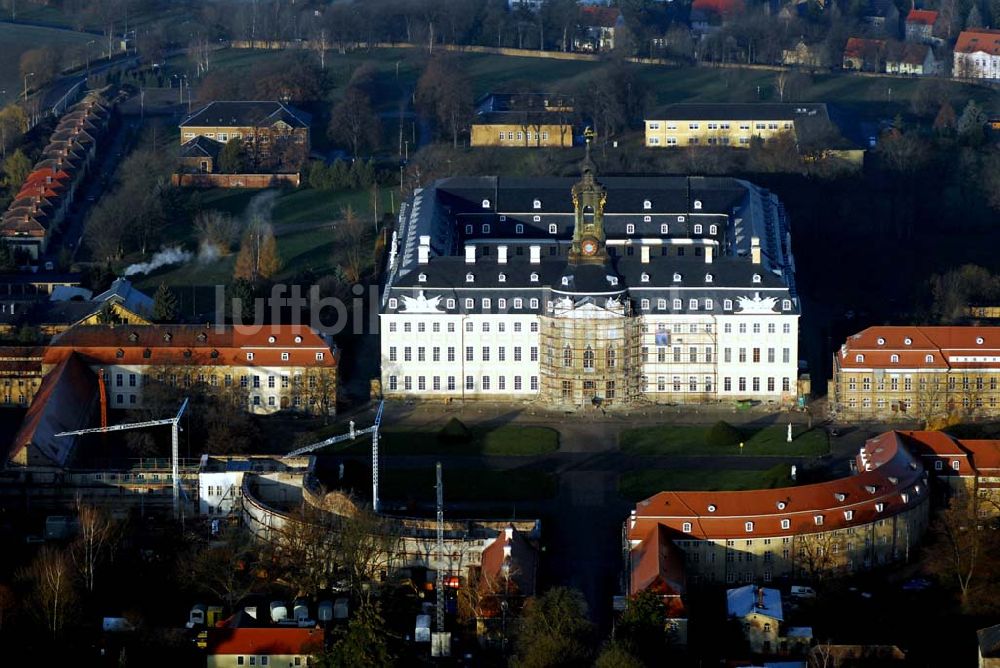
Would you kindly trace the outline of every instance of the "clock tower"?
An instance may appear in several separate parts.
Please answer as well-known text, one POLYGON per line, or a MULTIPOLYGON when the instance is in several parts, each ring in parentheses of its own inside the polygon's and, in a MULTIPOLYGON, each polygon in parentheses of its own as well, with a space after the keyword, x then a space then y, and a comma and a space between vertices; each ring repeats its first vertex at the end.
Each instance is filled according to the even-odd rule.
POLYGON ((595 167, 590 156, 590 146, 595 133, 588 127, 584 133, 586 140, 586 156, 581 166, 582 178, 571 189, 575 215, 572 245, 569 254, 569 263, 580 264, 603 264, 608 258, 605 246, 605 235, 603 225, 603 215, 607 194, 605 187, 595 179, 595 167))

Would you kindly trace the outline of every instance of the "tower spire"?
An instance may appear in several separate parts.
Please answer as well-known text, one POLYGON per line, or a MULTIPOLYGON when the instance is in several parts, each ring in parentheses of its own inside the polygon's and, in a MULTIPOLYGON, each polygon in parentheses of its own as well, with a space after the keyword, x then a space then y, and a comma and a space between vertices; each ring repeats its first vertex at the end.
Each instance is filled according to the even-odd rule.
POLYGON ((573 264, 586 263, 603 263, 607 258, 603 225, 603 212, 606 199, 606 190, 595 178, 596 169, 590 155, 591 144, 595 134, 591 128, 587 127, 584 132, 585 142, 585 156, 581 166, 581 180, 572 187, 572 194, 575 216, 574 234, 568 260, 573 264))

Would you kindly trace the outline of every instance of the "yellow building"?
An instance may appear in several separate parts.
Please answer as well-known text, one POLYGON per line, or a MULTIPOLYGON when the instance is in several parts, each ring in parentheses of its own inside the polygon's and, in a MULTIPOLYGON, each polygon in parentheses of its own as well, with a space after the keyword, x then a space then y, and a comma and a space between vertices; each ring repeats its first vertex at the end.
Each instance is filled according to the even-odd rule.
POLYGON ((2 346, 0 350, 0 406, 18 406, 27 407, 34 397, 40 385, 43 376, 42 367, 43 348, 34 346, 2 346))
POLYGON ((650 147, 725 146, 749 148, 755 138, 766 142, 784 134, 789 134, 796 141, 813 129, 804 126, 816 126, 822 123, 829 123, 829 116, 825 104, 790 103, 744 103, 692 104, 671 104, 645 120, 645 146, 650 147))
POLYGON ((281 102, 271 101, 215 101, 189 115, 179 123, 183 165, 196 171, 212 171, 214 158, 207 162, 204 170, 197 149, 212 146, 208 153, 216 155, 223 145, 233 140, 240 139, 246 148, 247 156, 256 167, 278 164, 288 167, 299 164, 307 157, 310 149, 310 115, 281 102))
POLYGON ((485 95, 480 101, 470 129, 470 145, 474 147, 490 146, 540 148, 561 148, 572 147, 574 134, 572 118, 573 105, 571 100, 560 96, 535 93, 511 94, 494 94, 485 95))

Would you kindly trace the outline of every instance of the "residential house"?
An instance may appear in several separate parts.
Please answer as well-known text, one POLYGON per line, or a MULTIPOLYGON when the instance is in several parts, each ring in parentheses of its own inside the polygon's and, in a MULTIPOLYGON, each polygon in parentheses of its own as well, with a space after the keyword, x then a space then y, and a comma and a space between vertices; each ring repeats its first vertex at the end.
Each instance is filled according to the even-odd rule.
POLYGON ((224 144, 214 139, 200 135, 183 144, 180 150, 179 158, 180 168, 183 172, 208 174, 215 173, 219 168, 218 160, 220 151, 224 144))
POLYGON ((36 164, 0 220, 0 240, 7 243, 18 255, 22 262, 37 260, 45 251, 52 234, 62 224, 74 200, 76 190, 86 175, 89 167, 96 155, 96 137, 105 130, 110 119, 110 112, 101 94, 94 92, 75 104, 62 116, 42 153, 42 159, 36 164))
POLYGON ((1000 78, 1000 30, 989 29, 964 30, 960 33, 954 48, 952 73, 954 77, 963 78, 996 79, 1000 78))
POLYGON ((95 373, 103 369, 106 376, 109 406, 116 408, 142 408, 144 386, 154 382, 201 392, 227 395, 250 412, 265 414, 287 409, 314 414, 334 414, 336 409, 338 350, 308 326, 274 325, 261 328, 226 326, 155 325, 87 325, 74 327, 58 335, 49 344, 44 355, 44 370, 49 370, 69 356, 77 354, 84 358, 95 373))
POLYGON ((502 641, 504 614, 516 615, 526 599, 534 595, 537 583, 538 549, 526 535, 510 523, 483 550, 479 567, 470 567, 471 574, 470 583, 478 588, 476 599, 478 603, 476 612, 477 634, 484 644, 494 640, 502 641))
POLYGON ((577 31, 573 41, 573 47, 574 51, 593 52, 605 52, 612 51, 615 47, 616 34, 624 28, 624 20, 619 8, 593 5, 586 5, 579 8, 577 31))
POLYGON ((760 587, 749 584, 741 587, 727 590, 727 617, 740 623, 745 637, 749 644, 751 651, 756 654, 770 654, 778 650, 779 628, 784 619, 780 592, 775 589, 760 587))
POLYGON ((992 626, 977 630, 978 648, 978 664, 979 668, 1000 668, 1000 625, 992 626))
POLYGON ((899 12, 893 0, 868 0, 867 6, 862 15, 862 21, 876 30, 881 32, 890 38, 898 38, 900 27, 899 23, 900 17, 899 12))
POLYGON ((935 45, 943 42, 939 38, 935 37, 935 29, 939 16, 938 11, 922 9, 912 9, 907 15, 905 21, 905 40, 908 41, 935 45))
MULTIPOLYGON (((247 148, 247 154, 256 169, 295 171, 309 154, 311 116, 291 106, 279 101, 214 101, 184 118, 180 124, 180 139, 182 146, 182 165, 189 167, 194 163, 196 171, 202 171, 201 151, 212 153, 229 141, 239 138, 247 148), (199 147, 192 146, 200 137, 204 137, 221 145, 217 147, 204 141, 198 142, 199 147)), ((205 167, 214 169, 218 166, 213 158, 205 167)))
POLYGON ((636 548, 629 551, 629 579, 628 594, 631 599, 645 591, 651 591, 659 597, 665 608, 665 626, 669 628, 674 643, 682 645, 687 644, 688 632, 688 616, 684 600, 687 585, 684 561, 686 555, 672 542, 668 528, 662 524, 650 527, 650 534, 644 537, 636 548))
POLYGON ((933 424, 966 417, 988 417, 1000 415, 1000 328, 971 326, 879 326, 869 328, 848 338, 833 357, 833 376, 829 385, 830 411, 841 420, 921 420, 933 424))
POLYGON ((933 50, 928 44, 915 42, 893 42, 887 49, 885 60, 885 73, 904 74, 920 76, 929 76, 939 74, 941 69, 939 61, 935 58, 933 50))
POLYGON ((490 146, 532 148, 572 147, 574 139, 573 112, 573 100, 560 95, 539 93, 507 94, 492 93, 484 97, 477 106, 476 114, 471 124, 470 145, 474 147, 490 146))
POLYGON ((883 71, 886 40, 852 37, 847 40, 843 54, 843 68, 861 71, 872 72, 883 71))
POLYGON ((314 657, 321 654, 324 648, 324 630, 316 628, 303 628, 287 626, 272 626, 268 627, 207 628, 206 661, 207 668, 245 668, 249 666, 308 666, 314 657))
POLYGON ((805 41, 800 39, 791 49, 786 49, 782 51, 782 64, 806 67, 820 67, 824 66, 825 59, 822 45, 808 45, 805 41))
POLYGON ((744 13, 745 9, 745 0, 693 0, 691 5, 690 18, 692 30, 697 34, 705 34, 716 31, 733 18, 744 13))

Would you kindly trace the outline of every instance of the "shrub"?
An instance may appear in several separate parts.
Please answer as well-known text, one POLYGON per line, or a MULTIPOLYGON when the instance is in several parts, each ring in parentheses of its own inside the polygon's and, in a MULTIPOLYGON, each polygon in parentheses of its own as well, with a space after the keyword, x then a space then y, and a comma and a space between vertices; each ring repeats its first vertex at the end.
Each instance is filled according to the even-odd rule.
POLYGON ((717 421, 706 434, 705 440, 707 445, 711 447, 724 447, 735 446, 744 439, 740 430, 724 421, 717 421))

